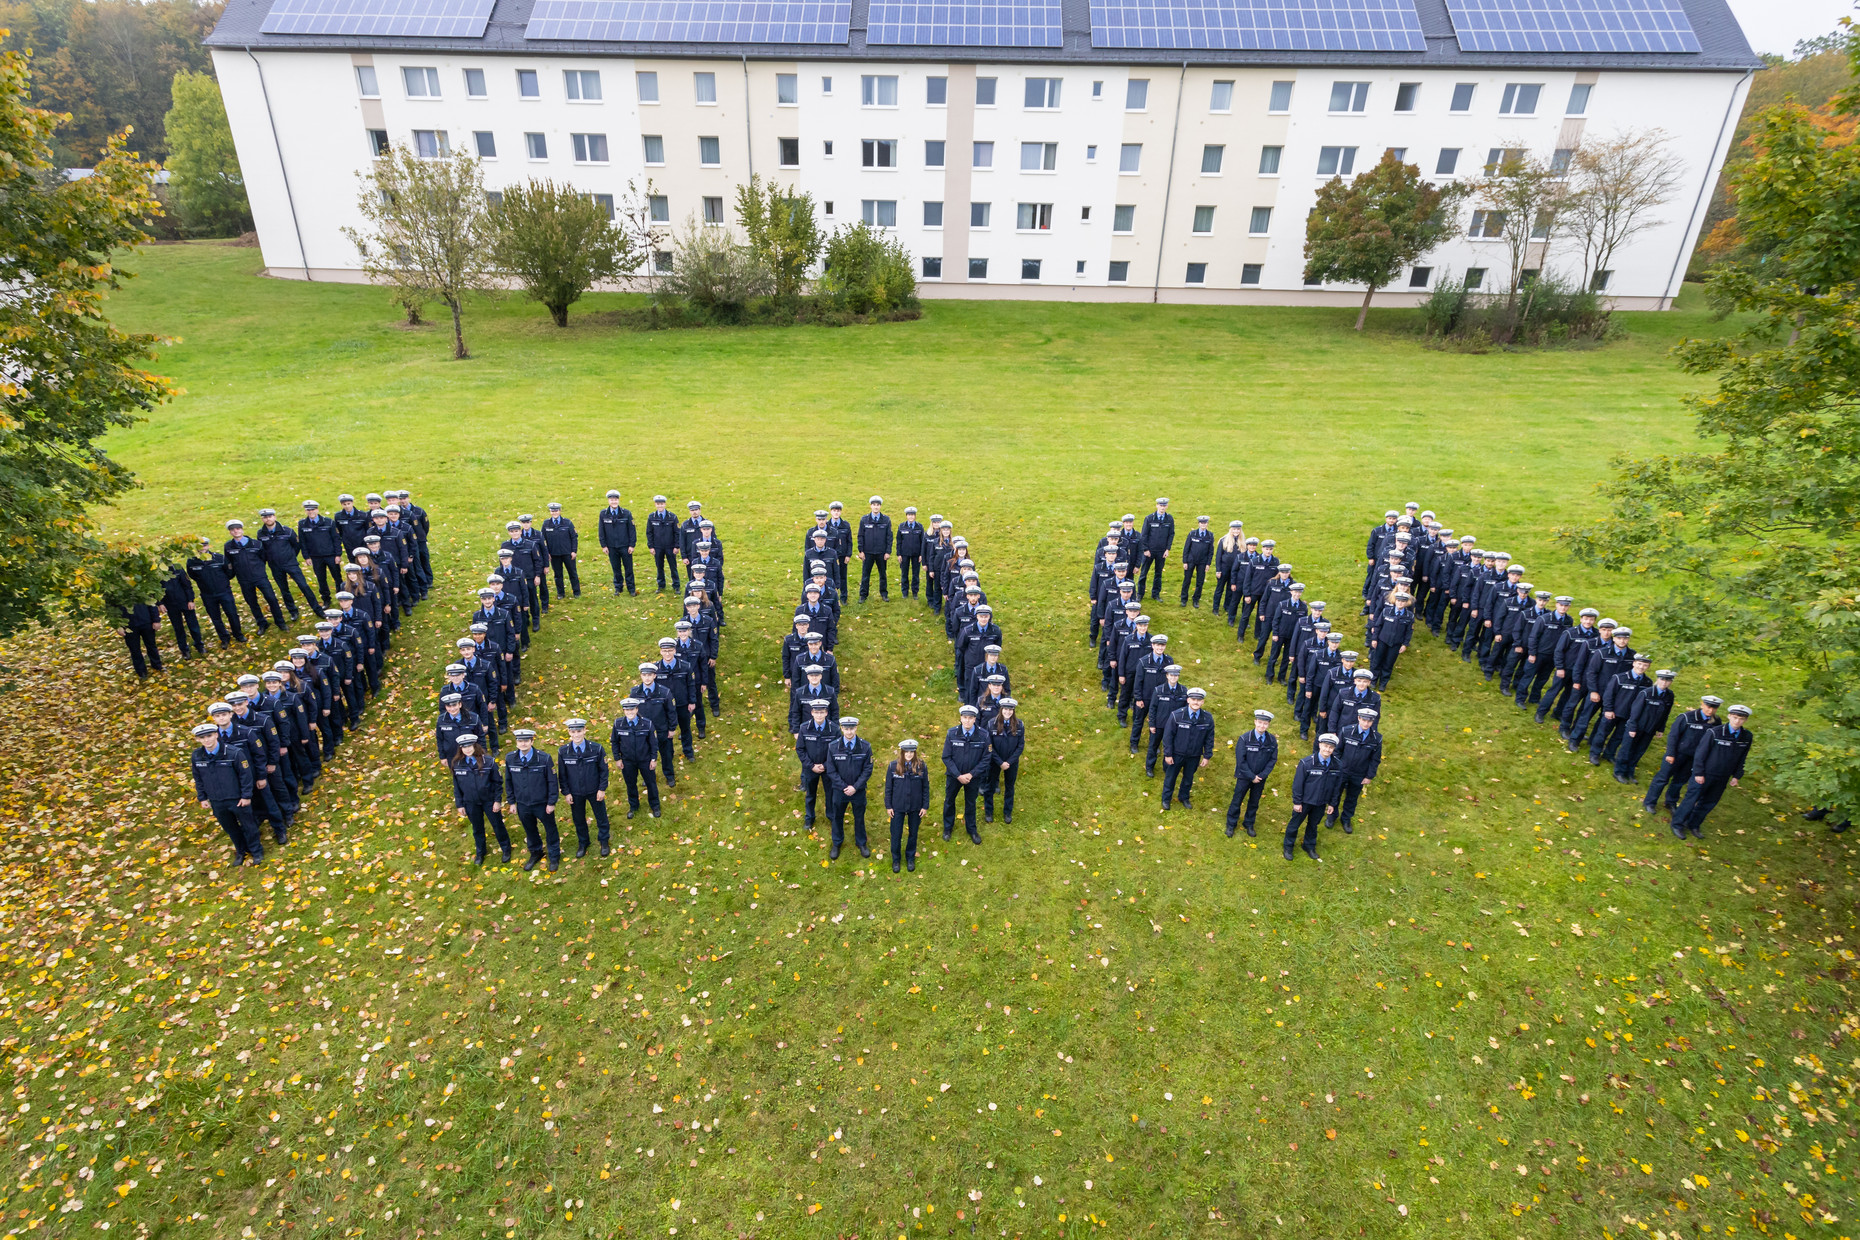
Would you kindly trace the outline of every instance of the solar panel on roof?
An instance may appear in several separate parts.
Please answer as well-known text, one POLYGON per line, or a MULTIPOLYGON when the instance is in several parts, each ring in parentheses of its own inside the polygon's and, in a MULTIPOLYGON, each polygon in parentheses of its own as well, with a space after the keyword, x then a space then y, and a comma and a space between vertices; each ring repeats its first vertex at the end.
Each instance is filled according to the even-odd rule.
POLYGON ((956 0, 871 0, 866 36, 869 44, 898 45, 1033 47, 1057 47, 1062 45, 1062 15, 1059 0, 1036 0, 1018 3, 966 3, 956 0))
POLYGON ((1698 53, 1701 47, 1679 0, 1447 0, 1459 47, 1464 51, 1698 53))
POLYGON ((526 38, 583 41, 662 42, 729 42, 846 44, 851 14, 851 0, 537 0, 526 28, 526 38))
POLYGON ((482 38, 493 7, 493 0, 276 0, 261 25, 263 33, 386 36, 417 36, 441 38, 482 38))
POLYGON ((1293 50, 1420 51, 1426 49, 1413 0, 1092 0, 1092 43, 1098 48, 1163 48, 1293 50))

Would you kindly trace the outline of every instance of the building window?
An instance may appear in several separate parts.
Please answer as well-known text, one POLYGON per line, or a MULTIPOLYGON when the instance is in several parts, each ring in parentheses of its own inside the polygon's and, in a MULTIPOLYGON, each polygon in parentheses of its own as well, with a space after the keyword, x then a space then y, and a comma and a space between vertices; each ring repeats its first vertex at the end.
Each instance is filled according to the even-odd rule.
POLYGON ((655 71, 636 71, 636 88, 638 101, 642 103, 658 103, 660 99, 658 75, 655 71))
POLYGON ((1398 163, 1405 163, 1407 148, 1403 147, 1389 147, 1385 149, 1385 158, 1391 158, 1398 163))
POLYGON ((1435 175, 1444 176, 1455 174, 1459 157, 1461 152, 1459 148, 1441 148, 1436 164, 1435 175))
POLYGON ((944 205, 942 201, 924 201, 923 206, 923 225, 928 228, 941 228, 943 224, 943 209, 944 205))
POLYGON ((1510 83, 1504 87, 1499 110, 1500 115, 1535 115, 1542 88, 1541 84, 1528 84, 1510 83))
POLYGON ((1129 262, 1125 260, 1119 260, 1108 263, 1107 282, 1128 282, 1129 262))
POLYGON ((1550 165, 1550 172, 1560 175, 1568 173, 1573 157, 1573 148, 1558 148, 1553 153, 1550 165))
POLYGON ((1234 82, 1229 80, 1218 80, 1212 83, 1210 102, 1210 111, 1216 113, 1226 113, 1232 110, 1234 82))
POLYGON ((494 134, 490 131, 475 131, 473 135, 475 151, 478 158, 483 159, 495 159, 497 155, 494 134))
POLYGON ((1026 79, 1024 85, 1024 106, 1029 109, 1049 110, 1058 108, 1060 104, 1060 91, 1062 79, 1056 78, 1035 77, 1026 79))
POLYGON ((893 168, 897 166, 896 154, 897 140, 866 139, 861 141, 862 168, 893 168))
POLYGON ((361 65, 355 67, 355 71, 359 95, 364 98, 378 98, 380 92, 375 68, 371 65, 361 65))
POLYGON ((776 77, 778 105, 787 106, 793 106, 798 105, 798 74, 782 74, 778 73, 776 77))
POLYGON ((649 213, 649 223, 670 223, 669 203, 668 196, 661 194, 649 195, 648 201, 649 213))
POLYGON ((1577 84, 1572 87, 1565 114, 1574 116, 1586 114, 1593 86, 1589 84, 1577 84))
POLYGON ((1052 171, 1056 169, 1057 143, 1030 143, 1022 142, 1020 146, 1020 166, 1022 171, 1052 171))
POLYGON ((1284 113, 1289 112, 1292 100, 1294 83, 1290 81, 1274 81, 1271 86, 1269 101, 1269 113, 1284 113))
POLYGON ((1142 147, 1141 143, 1126 143, 1120 145, 1120 173, 1129 174, 1139 173, 1142 147))
POLYGON ((566 96, 569 101, 588 102, 598 102, 602 100, 600 73, 596 70, 572 70, 564 70, 564 83, 566 96))
POLYGON ((1240 283, 1244 285, 1256 285, 1260 284, 1264 264, 1256 263, 1243 264, 1240 283))
POLYGON ((720 146, 720 139, 715 136, 699 136, 700 152, 700 165, 707 167, 715 167, 721 165, 720 146))
POLYGON ((485 71, 480 68, 465 68, 463 72, 467 98, 480 99, 487 97, 487 89, 485 71))
POLYGON ((833 92, 833 77, 824 75, 820 78, 821 84, 821 94, 824 96, 831 96, 833 92))
POLYGON ((861 105, 869 107, 896 107, 898 99, 898 78, 894 75, 861 75, 861 105))
POLYGON ((1078 260, 1075 264, 1075 275, 1081 276, 1085 275, 1086 269, 1086 264, 1085 260, 1078 260))
POLYGON ((1325 146, 1320 149, 1320 158, 1318 164, 1318 175, 1352 175, 1357 148, 1351 147, 1325 146))
POLYGON ((976 82, 975 102, 977 106, 986 107, 995 107, 997 79, 993 77, 977 77, 976 82))
POLYGON ((972 156, 972 166, 976 168, 991 168, 993 159, 994 143, 978 141, 973 143, 972 156))
POLYGON ((1418 266, 1411 269, 1409 286, 1415 288, 1425 288, 1430 284, 1432 271, 1431 267, 1424 267, 1418 266))
POLYGON ((386 157, 392 152, 387 130, 381 129, 368 129, 367 134, 369 149, 372 156, 378 158, 386 157))
POLYGON ((436 159, 450 155, 448 134, 444 131, 424 130, 414 130, 412 134, 415 155, 420 158, 429 159, 436 159))
POLYGON ((653 255, 653 266, 656 273, 661 274, 670 274, 673 270, 673 253, 665 250, 656 250, 653 255))
POLYGON ((1019 203, 1017 214, 1017 229, 1021 231, 1047 231, 1051 229, 1053 205, 1049 203, 1019 203))
POLYGON ((644 163, 650 166, 662 166, 665 162, 664 142, 662 135, 649 135, 642 136, 644 163))
POLYGON ((1113 223, 1113 233, 1129 233, 1134 231, 1134 204, 1118 204, 1114 206, 1113 223))
POLYGON ((608 163, 608 147, 606 134, 586 134, 578 133, 571 135, 574 152, 574 162, 579 163, 608 163))
POLYGON ((946 76, 932 76, 926 78, 926 106, 946 106, 948 99, 948 80, 946 76))
POLYGON ((945 166, 946 144, 944 140, 925 140, 925 166, 929 168, 940 168, 945 166))
POLYGON ((713 105, 717 103, 716 76, 714 72, 695 72, 694 77, 695 102, 702 105, 713 105))
POLYGON ((1147 92, 1149 84, 1149 79, 1128 79, 1126 87, 1126 111, 1142 111, 1147 109, 1147 92))
POLYGON ((1474 238, 1498 238, 1503 236, 1507 215, 1506 211, 1486 210, 1475 210, 1472 215, 1468 236, 1474 238))
POLYGON ((547 159, 547 146, 545 134, 538 132, 525 132, 525 145, 528 158, 532 161, 543 161, 547 159))
POLYGON ((940 279, 942 274, 942 257, 932 257, 926 256, 921 259, 921 270, 922 278, 929 279, 940 279))
POLYGON ((404 66, 402 72, 406 95, 410 98, 440 98, 439 74, 437 68, 404 66))
POLYGON ((1102 99, 1103 95, 1103 86, 1104 84, 1102 80, 1096 80, 1092 81, 1091 97, 1094 101, 1102 99))
POLYGON ((1201 164, 1201 171, 1203 175, 1217 175, 1221 173, 1224 155, 1224 145, 1209 144, 1204 146, 1201 164))
POLYGON ((724 223, 723 212, 723 200, 721 196, 703 196, 702 201, 702 210, 703 222, 708 225, 720 225, 724 223))
POLYGON ((988 260, 984 258, 972 258, 968 259, 968 278, 972 280, 986 280, 988 272, 988 260))
POLYGON ((991 203, 985 202, 970 202, 970 227, 976 229, 986 229, 990 227, 991 211, 991 203))
POLYGON ((1087 144, 1085 159, 1088 164, 1096 162, 1098 147, 1094 144, 1087 144))
POLYGON ((1591 280, 1591 290, 1595 292, 1606 291, 1612 277, 1612 269, 1602 269, 1595 272, 1591 280))
POLYGON ((1369 86, 1368 82, 1337 81, 1333 83, 1328 110, 1334 113, 1349 112, 1360 113, 1365 111, 1369 86))
POLYGON ((1193 284, 1205 284, 1207 264, 1203 262, 1192 262, 1187 264, 1185 279, 1186 283, 1193 284))
POLYGON ((592 202, 601 209, 606 219, 610 221, 615 218, 615 208, 613 195, 608 193, 594 193, 589 195, 592 202))
POLYGON ((799 138, 778 138, 778 162, 779 166, 788 168, 797 167, 799 163, 799 138))
POLYGON ((1021 264, 1021 273, 1020 277, 1023 281, 1040 279, 1042 259, 1022 259, 1021 264))
POLYGON ((1469 290, 1480 289, 1486 273, 1486 268, 1476 267, 1467 268, 1464 280, 1464 287, 1469 290))
POLYGON ((1258 170, 1260 175, 1279 175, 1280 165, 1283 150, 1283 146, 1262 146, 1258 170))
POLYGON ((1538 211, 1534 217, 1531 238, 1535 240, 1547 240, 1554 223, 1554 213, 1550 211, 1538 211))
POLYGON ((1450 112, 1461 113, 1470 111, 1476 91, 1476 83, 1455 83, 1450 105, 1450 112))
POLYGON ((1192 232, 1196 234, 1208 234, 1212 233, 1215 211, 1215 207, 1211 205, 1197 205, 1194 209, 1192 228, 1192 232))
POLYGON ((1394 109, 1397 113, 1412 113, 1416 108, 1421 83, 1411 82, 1398 83, 1396 101, 1394 109))
POLYGON ((1272 210, 1271 206, 1254 206, 1251 211, 1249 226, 1249 234, 1254 235, 1262 235, 1269 232, 1272 210))
POLYGON ((539 73, 535 70, 527 69, 517 69, 516 74, 520 99, 540 99, 539 73))
POLYGON ((883 228, 896 228, 896 200, 862 200, 862 219, 868 225, 883 228))
POLYGON ((1522 163, 1526 152, 1521 148, 1491 148, 1488 153, 1485 169, 1487 175, 1493 175, 1522 163))
POLYGON ((834 152, 834 144, 832 140, 823 140, 823 157, 829 159, 833 158, 834 152))
POLYGON ((495 208, 502 205, 504 198, 503 192, 498 190, 487 190, 485 194, 486 203, 488 207, 495 208))

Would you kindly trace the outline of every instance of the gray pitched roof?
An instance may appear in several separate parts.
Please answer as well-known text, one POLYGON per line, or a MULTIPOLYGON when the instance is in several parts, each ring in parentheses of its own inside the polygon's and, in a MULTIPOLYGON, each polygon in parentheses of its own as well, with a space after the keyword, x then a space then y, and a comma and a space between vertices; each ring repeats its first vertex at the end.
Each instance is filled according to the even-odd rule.
POLYGON ((1762 67, 1724 0, 1682 0, 1701 47, 1700 53, 1469 53, 1460 51, 1444 0, 1415 0, 1427 48, 1424 52, 1275 51, 1097 48, 1091 45, 1090 0, 1063 0, 1064 40, 1059 48, 1010 48, 868 45, 866 41, 867 0, 853 0, 850 41, 843 45, 594 42, 526 39, 525 32, 534 0, 498 0, 482 39, 264 34, 260 29, 272 0, 230 0, 206 44, 221 48, 250 47, 265 50, 418 51, 462 53, 661 57, 778 60, 867 60, 888 62, 1219 65, 1305 67, 1341 66, 1488 67, 1689 71, 1738 71, 1762 67))

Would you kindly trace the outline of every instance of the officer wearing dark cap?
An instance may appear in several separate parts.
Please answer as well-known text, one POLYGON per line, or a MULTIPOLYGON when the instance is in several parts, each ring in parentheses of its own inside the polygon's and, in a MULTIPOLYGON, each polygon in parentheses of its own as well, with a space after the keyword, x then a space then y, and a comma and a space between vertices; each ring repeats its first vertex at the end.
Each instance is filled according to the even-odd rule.
POLYGON ((825 698, 814 698, 807 702, 810 718, 795 734, 795 751, 800 767, 800 788, 804 794, 804 828, 812 829, 816 819, 818 793, 829 778, 829 748, 836 738, 829 716, 829 701, 825 698))
POLYGON ((877 567, 881 600, 888 598, 887 564, 892 551, 893 534, 891 520, 882 510, 882 498, 874 494, 869 501, 869 513, 861 518, 857 531, 857 554, 862 563, 860 595, 860 602, 867 601, 873 568, 877 567))
POLYGON ((598 519, 598 543, 608 554, 615 593, 636 594, 633 566, 633 552, 637 542, 637 529, 632 513, 620 503, 621 496, 618 490, 610 489, 606 496, 606 506, 602 509, 598 519))
POLYGON ((191 731, 197 743, 190 758, 197 798, 202 808, 211 812, 222 827, 234 847, 233 866, 263 862, 264 850, 252 809, 255 786, 254 764, 244 749, 225 740, 219 727, 212 723, 202 723, 191 731))
POLYGON ((1752 710, 1747 706, 1735 704, 1728 707, 1726 722, 1708 729, 1695 745, 1690 781, 1670 824, 1673 834, 1682 840, 1689 831, 1694 838, 1702 838, 1702 825, 1728 787, 1736 787, 1743 774, 1753 738, 1746 724, 1752 710))
POLYGON ((587 720, 573 717, 565 723, 569 739, 558 750, 556 758, 561 798, 569 804, 578 840, 577 859, 584 858, 591 844, 587 818, 590 812, 594 817, 601 857, 607 857, 610 851, 610 832, 605 803, 610 774, 606 752, 600 744, 587 738, 587 720))
POLYGON ((549 516, 542 522, 541 537, 553 568, 556 599, 564 597, 564 574, 576 598, 580 596, 578 569, 578 532, 572 521, 564 515, 560 502, 549 502, 549 516))
POLYGON ((1195 774, 1211 760, 1214 742, 1214 719, 1202 708, 1206 695, 1201 688, 1189 688, 1185 706, 1174 711, 1165 723, 1161 739, 1161 749, 1165 767, 1160 810, 1167 812, 1173 791, 1183 809, 1191 808, 1190 796, 1195 774))
POLYGON ((1699 707, 1683 713, 1670 727, 1663 760, 1649 784, 1643 799, 1643 809, 1648 813, 1654 813, 1664 792, 1664 810, 1670 817, 1686 788, 1697 746, 1707 732, 1719 724, 1719 711, 1723 705, 1723 699, 1711 693, 1701 698, 1699 707))
POLYGON ((559 789, 555 762, 534 747, 535 731, 525 728, 514 731, 517 748, 505 755, 506 812, 515 811, 524 829, 529 848, 529 857, 523 869, 530 872, 547 857, 547 869, 553 873, 559 865, 561 852, 555 812, 559 789))
POLYGON ((972 843, 982 843, 976 823, 976 802, 986 777, 993 750, 991 738, 977 726, 977 707, 964 704, 959 711, 959 724, 947 732, 942 752, 946 775, 943 809, 943 839, 950 840, 954 829, 957 796, 962 798, 964 824, 972 843))
POLYGON ((302 500, 303 517, 297 524, 297 542, 302 555, 309 560, 316 575, 318 589, 324 606, 328 606, 332 600, 333 590, 341 587, 341 565, 346 555, 339 530, 331 518, 321 515, 318 500, 302 500))
POLYGON ((503 861, 511 861, 512 845, 500 807, 503 795, 503 775, 498 761, 486 753, 479 737, 466 731, 458 736, 456 749, 448 764, 453 781, 456 807, 460 817, 466 819, 472 827, 475 849, 474 862, 483 865, 487 852, 485 825, 488 818, 500 848, 503 861))
POLYGON ((661 807, 656 775, 659 749, 657 732, 652 721, 640 714, 641 700, 630 695, 621 702, 622 714, 616 718, 610 737, 615 758, 620 761, 628 795, 628 820, 634 816, 640 805, 638 785, 642 777, 646 787, 651 817, 660 818, 661 807))
POLYGON ((829 860, 837 859, 844 842, 844 820, 849 806, 854 820, 854 843, 863 858, 871 857, 865 827, 866 786, 873 772, 873 755, 870 743, 857 736, 858 718, 849 715, 839 718, 840 735, 828 745, 826 778, 828 784, 832 826, 829 860))
POLYGON ((666 577, 669 570, 672 589, 681 589, 681 579, 679 569, 679 519, 667 507, 667 498, 656 494, 653 498, 654 509, 646 518, 646 535, 648 547, 654 558, 658 593, 666 590, 666 577))
POLYGON ((1193 606, 1199 608, 1206 573, 1214 558, 1215 539, 1209 527, 1209 515, 1197 516, 1197 527, 1184 538, 1182 558, 1183 574, 1179 604, 1186 607, 1190 601, 1190 582, 1193 577, 1193 606))
POLYGON ((1225 833, 1230 838, 1242 824, 1248 836, 1256 836, 1255 825, 1258 807, 1267 779, 1278 761, 1278 742, 1269 729, 1274 717, 1271 711, 1260 709, 1254 712, 1255 723, 1253 730, 1242 735, 1235 743, 1236 754, 1235 787, 1227 814, 1225 833))

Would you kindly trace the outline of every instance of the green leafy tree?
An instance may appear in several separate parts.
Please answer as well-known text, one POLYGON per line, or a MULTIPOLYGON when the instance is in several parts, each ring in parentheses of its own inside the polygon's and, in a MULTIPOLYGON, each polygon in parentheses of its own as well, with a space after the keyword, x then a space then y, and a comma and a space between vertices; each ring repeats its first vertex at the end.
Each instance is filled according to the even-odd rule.
POLYGON ((1716 391, 1689 398, 1704 451, 1623 462, 1606 490, 1612 509, 1601 521, 1562 533, 1582 556, 1612 568, 1674 577, 1677 583, 1655 612, 1665 646, 1686 657, 1759 658, 1800 673, 1785 725, 1766 736, 1763 751, 1782 787, 1817 805, 1860 810, 1860 507, 1860 270, 1848 237, 1860 193, 1860 165, 1848 149, 1816 141, 1799 108, 1785 105, 1760 120, 1761 149, 1739 175, 1737 211, 1750 235, 1773 240, 1772 262, 1722 266, 1709 289, 1718 306, 1745 314, 1747 326, 1733 338, 1686 341, 1676 351, 1683 370, 1717 377, 1716 391))
POLYGON ((773 275, 775 297, 788 301, 801 293, 811 267, 819 258, 826 241, 815 215, 813 197, 753 176, 749 182, 737 188, 737 217, 750 247, 773 275))
POLYGON ((1306 222, 1305 283, 1334 282, 1365 285, 1366 289, 1354 329, 1362 331, 1374 293, 1395 280, 1403 269, 1436 246, 1451 227, 1450 209, 1463 191, 1457 183, 1437 188, 1423 179, 1417 166, 1402 163, 1389 151, 1375 167, 1347 182, 1335 177, 1319 188, 1316 203, 1306 222))
POLYGON ((558 328, 567 326, 568 307, 596 284, 634 271, 642 259, 605 209, 588 195, 545 179, 504 189, 501 202, 491 208, 487 219, 494 266, 517 282, 529 298, 545 305, 558 328))
POLYGON ((1473 196, 1499 223, 1498 230, 1507 246, 1509 275, 1505 298, 1507 311, 1513 308, 1526 283, 1525 272, 1529 267, 1532 249, 1537 246, 1537 268, 1543 268, 1571 187, 1565 174, 1519 149, 1508 150, 1498 164, 1486 168, 1484 177, 1469 190, 1473 196))
POLYGON ((835 306, 855 314, 882 314, 917 306, 916 283, 910 256, 897 239, 861 222, 835 231, 828 241, 825 254, 826 266, 818 285, 823 296, 835 306))
POLYGON ((702 223, 692 216, 673 242, 673 269, 662 278, 664 291, 681 300, 716 322, 739 322, 755 299, 769 295, 773 287, 773 275, 750 247, 737 241, 728 228, 702 223))
POLYGON ((111 430, 131 426, 173 393, 166 381, 144 369, 159 338, 123 332, 103 317, 104 298, 127 274, 113 264, 113 256, 147 239, 144 225, 160 211, 152 193, 153 166, 128 153, 124 136, 111 139, 92 177, 69 183, 54 171, 53 133, 60 117, 31 106, 27 57, 17 52, 0 53, 0 289, 0 458, 0 634, 63 615, 101 616, 115 605, 158 595, 164 563, 180 554, 180 545, 106 541, 97 532, 90 510, 137 485, 133 473, 106 454, 98 442, 111 430))
POLYGON ((488 206, 478 162, 463 153, 441 158, 422 158, 400 145, 365 173, 357 205, 367 227, 343 229, 361 256, 364 271, 373 281, 387 286, 397 304, 410 307, 429 301, 443 302, 451 313, 454 359, 469 357, 462 333, 463 306, 468 295, 487 289, 492 274, 491 235, 487 217, 488 206))
POLYGON ((251 228, 251 212, 221 93, 216 81, 208 74, 183 71, 172 80, 173 105, 164 119, 170 154, 165 165, 170 176, 170 187, 183 218, 198 232, 217 235, 238 234, 251 228))

